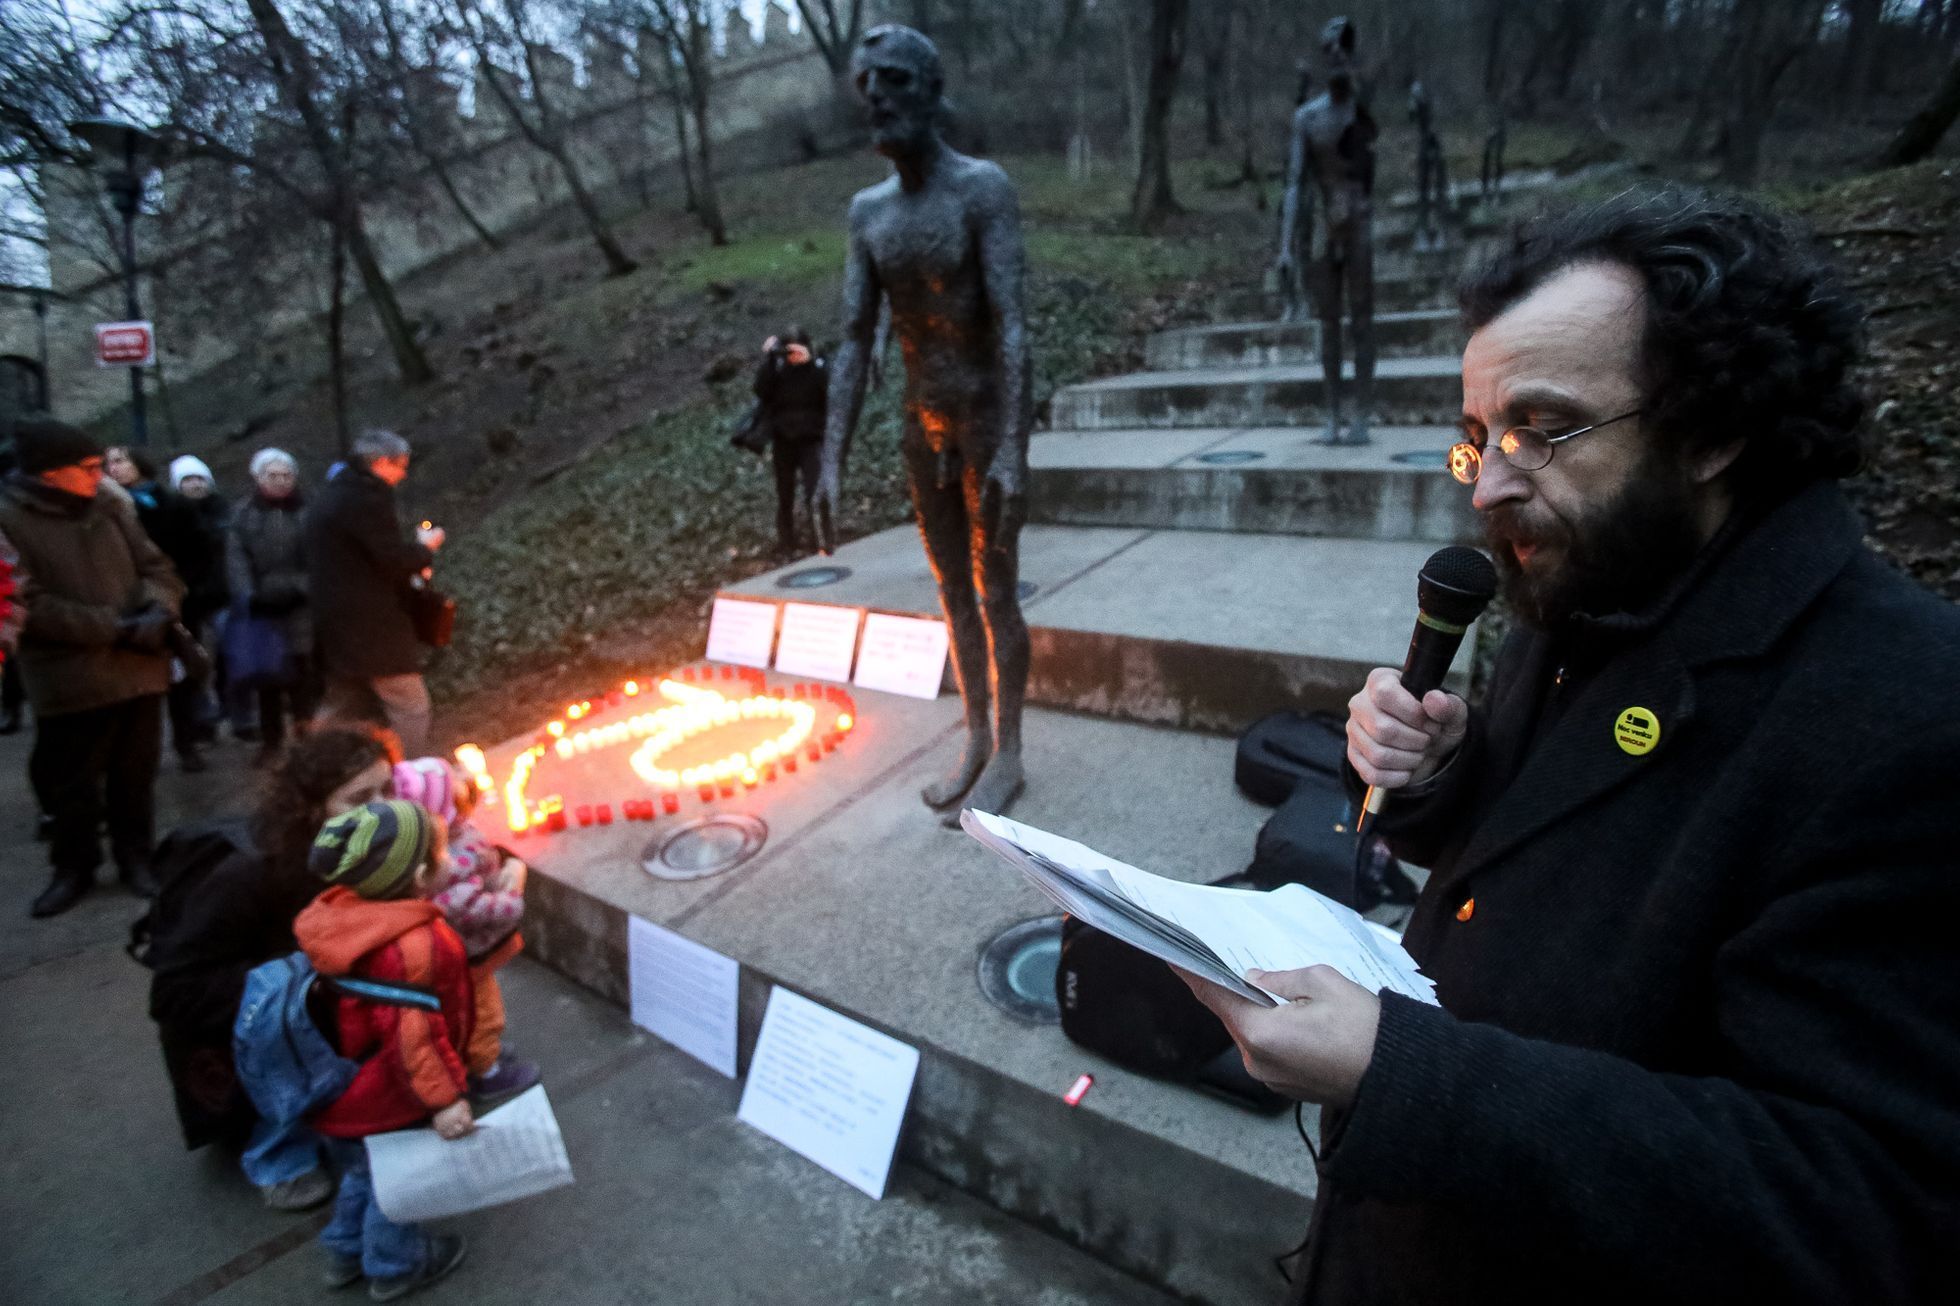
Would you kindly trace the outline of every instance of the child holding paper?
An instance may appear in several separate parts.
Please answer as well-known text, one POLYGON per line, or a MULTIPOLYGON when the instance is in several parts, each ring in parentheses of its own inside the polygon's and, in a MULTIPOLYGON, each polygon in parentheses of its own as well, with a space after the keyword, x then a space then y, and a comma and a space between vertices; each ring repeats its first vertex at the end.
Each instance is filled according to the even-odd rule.
POLYGON ((464 944, 429 897, 443 880, 445 840, 442 826, 415 803, 396 799, 369 803, 328 821, 313 844, 308 868, 331 885, 294 921, 295 938, 321 975, 379 980, 421 988, 437 996, 440 1011, 389 1005, 341 994, 321 1027, 342 1055, 360 1064, 347 1090, 311 1119, 343 1173, 331 1221, 321 1235, 328 1256, 325 1283, 340 1288, 367 1276, 373 1300, 392 1301, 442 1278, 463 1259, 464 1240, 389 1221, 375 1198, 362 1138, 427 1123, 445 1139, 462 1138, 475 1128, 462 1050, 470 1045, 475 1006, 464 944))
POLYGON ((493 846, 469 820, 479 798, 475 786, 461 770, 441 757, 427 757, 398 763, 393 770, 393 796, 421 805, 445 826, 447 850, 442 877, 431 898, 463 942, 471 964, 475 998, 473 1033, 463 1058, 470 1075, 469 1092, 481 1109, 535 1086, 540 1076, 536 1065, 505 1053, 501 1045, 506 1013, 495 970, 516 955, 523 943, 516 931, 523 915, 526 866, 493 846))

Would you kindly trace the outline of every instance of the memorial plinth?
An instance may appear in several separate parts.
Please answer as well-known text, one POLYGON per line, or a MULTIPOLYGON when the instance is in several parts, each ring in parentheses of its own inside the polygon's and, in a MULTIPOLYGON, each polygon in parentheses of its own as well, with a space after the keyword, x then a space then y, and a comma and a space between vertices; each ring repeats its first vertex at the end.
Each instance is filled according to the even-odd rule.
MULTIPOLYGON (((1215 367, 1137 373, 1082 383, 1059 390, 1051 401, 1051 422, 1055 430, 1312 425, 1325 418, 1325 379, 1318 363, 1249 367, 1215 367)), ((1373 409, 1385 421, 1437 425, 1452 421, 1460 411, 1462 398, 1461 365, 1457 354, 1417 358, 1382 358, 1376 366, 1373 409)))
MULTIPOLYGON (((1038 892, 963 834, 941 828, 917 800, 919 783, 953 765, 961 743, 960 704, 858 691, 859 718, 850 740, 820 765, 718 804, 767 822, 768 842, 754 858, 717 877, 672 883, 646 873, 639 857, 677 818, 525 836, 515 846, 534 866, 525 932, 531 954, 619 1003, 627 1001, 627 918, 638 915, 734 958, 743 965, 740 1049, 746 1067, 770 987, 778 983, 919 1048, 923 1059, 899 1156, 1191 1301, 1261 1303, 1272 1292, 1270 1258, 1296 1241, 1309 1213, 1314 1173, 1287 1117, 1267 1117, 1123 1071, 1069 1044, 1055 1027, 1025 1024, 988 1005, 977 986, 976 959, 995 934, 1050 909, 1038 892), (1061 1099, 1085 1071, 1096 1085, 1075 1108, 1061 1099)), ((1264 814, 1231 788, 1231 740, 1036 709, 1026 722, 1030 785, 1015 813, 1047 828, 1082 833, 1115 855, 1183 879, 1215 879, 1243 867, 1264 814)), ((625 759, 592 752, 566 762, 559 784, 605 787, 625 759)), ((500 772, 522 740, 488 751, 491 770, 500 772)))
POLYGON ((1313 428, 1179 429, 1045 433, 1031 446, 1031 520, 1060 525, 1178 529, 1451 543, 1473 540, 1480 534, 1467 491, 1445 468, 1446 450, 1460 435, 1450 427, 1377 427, 1367 447, 1327 447, 1313 428))

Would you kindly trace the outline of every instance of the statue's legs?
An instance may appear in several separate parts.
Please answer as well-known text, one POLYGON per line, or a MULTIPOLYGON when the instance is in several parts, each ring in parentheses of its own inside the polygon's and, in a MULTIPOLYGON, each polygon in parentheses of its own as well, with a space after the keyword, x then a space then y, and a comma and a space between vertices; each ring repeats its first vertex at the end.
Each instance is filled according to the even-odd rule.
POLYGON ((948 628, 955 673, 965 710, 967 737, 963 758, 949 776, 926 787, 921 796, 928 805, 940 810, 957 804, 976 783, 992 752, 991 693, 987 634, 975 590, 971 548, 979 530, 970 523, 961 480, 944 474, 953 454, 940 455, 908 430, 903 447, 910 489, 926 554, 937 581, 948 628))
POLYGON ((1343 390, 1342 363, 1342 295, 1344 278, 1338 229, 1330 229, 1327 234, 1327 250, 1313 265, 1316 285, 1316 298, 1321 327, 1319 349, 1323 370, 1327 427, 1322 443, 1341 444, 1341 417, 1343 390))
POLYGON ((1345 229, 1347 250, 1344 264, 1352 326, 1353 362, 1352 417, 1342 442, 1349 445, 1369 444, 1373 389, 1376 366, 1372 225, 1371 214, 1364 208, 1345 229))
MULTIPOLYGON (((991 662, 994 714, 992 755, 960 805, 992 813, 1004 812, 1024 786, 1021 727, 1031 655, 1029 633, 1020 607, 1018 565, 1019 538, 1025 518, 1025 501, 996 519, 988 513, 984 498, 985 472, 976 456, 963 469, 964 508, 968 520, 977 525, 972 533, 970 563, 986 627, 991 662)), ((948 818, 948 825, 957 824, 957 814, 948 818)))

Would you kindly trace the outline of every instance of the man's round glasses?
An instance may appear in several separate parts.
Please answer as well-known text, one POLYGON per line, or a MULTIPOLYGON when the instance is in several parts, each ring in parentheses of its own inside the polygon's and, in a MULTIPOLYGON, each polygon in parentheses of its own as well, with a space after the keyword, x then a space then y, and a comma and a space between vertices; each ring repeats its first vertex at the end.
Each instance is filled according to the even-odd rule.
MULTIPOLYGON (((1553 435, 1535 427, 1519 426, 1505 430, 1497 440, 1497 446, 1512 466, 1521 471, 1530 472, 1542 469, 1553 460, 1554 446, 1603 427, 1641 415, 1644 410, 1636 409, 1583 427, 1553 435)), ((1448 452, 1449 471, 1462 484, 1473 484, 1480 478, 1486 447, 1467 439, 1452 446, 1448 452)))

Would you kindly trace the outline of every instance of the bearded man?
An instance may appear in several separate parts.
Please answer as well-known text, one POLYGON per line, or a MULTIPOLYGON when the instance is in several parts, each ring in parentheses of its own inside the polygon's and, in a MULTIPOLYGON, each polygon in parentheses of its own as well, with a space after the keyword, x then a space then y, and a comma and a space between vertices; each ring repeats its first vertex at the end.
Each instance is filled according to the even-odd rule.
POLYGON ((1266 1009, 1194 979, 1191 985, 1229 1024, 1253 1073, 1294 1097, 1324 1105, 1314 1228, 1295 1277, 1294 1300, 1318 1302, 1919 1302, 1946 1299, 1960 1208, 1960 701, 1960 615, 1874 557, 1836 480, 1859 464, 1858 310, 1802 236, 1740 202, 1669 192, 1629 196, 1531 226, 1465 287, 1464 432, 1452 468, 1473 490, 1517 618, 1482 706, 1436 691, 1417 701, 1383 668, 1349 704, 1349 779, 1392 791, 1378 827, 1401 856, 1432 868, 1404 942, 1436 983, 1440 1008, 1366 991, 1324 967, 1257 977, 1294 1001, 1266 1009))

